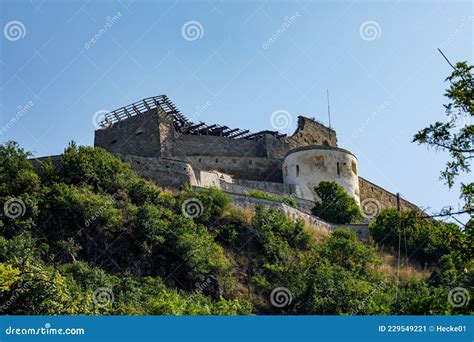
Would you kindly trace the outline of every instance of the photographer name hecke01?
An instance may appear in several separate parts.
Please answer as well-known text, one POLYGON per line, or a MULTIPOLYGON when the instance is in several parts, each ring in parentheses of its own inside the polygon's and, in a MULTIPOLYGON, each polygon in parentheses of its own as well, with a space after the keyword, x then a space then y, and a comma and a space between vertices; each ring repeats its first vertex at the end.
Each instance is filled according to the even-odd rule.
POLYGON ((444 326, 444 325, 429 326, 421 325, 378 325, 378 331, 381 332, 435 332, 444 333, 448 332, 449 333, 453 332, 455 333, 464 332, 468 331, 465 325, 457 325, 459 326, 448 325, 444 326))

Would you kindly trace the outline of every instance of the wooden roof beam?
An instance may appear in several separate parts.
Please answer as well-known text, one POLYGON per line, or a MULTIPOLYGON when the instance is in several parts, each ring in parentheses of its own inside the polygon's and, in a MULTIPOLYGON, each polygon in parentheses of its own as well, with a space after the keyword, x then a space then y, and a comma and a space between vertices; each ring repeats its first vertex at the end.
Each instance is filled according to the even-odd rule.
POLYGON ((250 132, 249 130, 243 130, 245 131, 238 132, 238 133, 231 136, 229 137, 234 138, 235 138, 244 134, 246 134, 250 132))

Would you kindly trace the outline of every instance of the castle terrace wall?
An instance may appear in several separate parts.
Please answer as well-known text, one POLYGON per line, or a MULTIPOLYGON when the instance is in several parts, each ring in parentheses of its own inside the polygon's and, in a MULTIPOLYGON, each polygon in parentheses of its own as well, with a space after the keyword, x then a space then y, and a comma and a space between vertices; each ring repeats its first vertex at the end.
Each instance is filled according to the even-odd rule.
POLYGON ((118 122, 107 128, 101 129, 95 131, 94 145, 103 148, 112 153, 121 153, 141 156, 156 157, 160 157, 160 143, 159 122, 156 108, 149 111, 129 118, 123 121, 118 122))
POLYGON ((131 165, 132 169, 143 177, 155 182, 162 187, 167 187, 180 188, 183 184, 197 185, 196 177, 192 168, 190 165, 182 161, 170 160, 159 158, 144 157, 140 156, 123 154, 116 154, 121 160, 131 165))
MULTIPOLYGON (((251 191, 259 191, 267 193, 271 195, 282 196, 287 195, 292 193, 284 192, 273 192, 267 191, 249 186, 244 186, 239 184, 233 183, 229 183, 221 180, 219 187, 221 189, 224 191, 236 194, 245 195, 247 196, 251 191)), ((298 209, 308 214, 311 214, 311 210, 314 206, 315 202, 295 197, 294 198, 298 209)), ((260 182, 253 182, 250 184, 255 184, 260 182)))
POLYGON ((258 204, 263 205, 268 208, 277 208, 283 211, 285 215, 293 220, 302 220, 308 226, 315 229, 323 230, 329 233, 332 227, 331 224, 311 215, 309 215, 295 208, 293 208, 283 203, 271 201, 263 199, 255 198, 248 196, 242 195, 226 192, 226 193, 230 195, 234 206, 240 208, 244 208, 253 207, 258 204))
MULTIPOLYGON (((367 180, 359 176, 359 186, 360 198, 362 210, 364 210, 365 204, 369 205, 375 203, 375 206, 379 206, 379 210, 383 210, 391 208, 397 208, 397 198, 396 194, 394 194, 367 180)), ((400 206, 402 210, 420 210, 417 206, 401 198, 400 201, 400 206)))
POLYGON ((266 158, 248 157, 236 157, 222 156, 218 157, 202 156, 187 156, 179 160, 190 163, 197 174, 198 171, 214 170, 231 175, 235 178, 276 182, 282 182, 281 160, 270 159, 266 158))
POLYGON ((221 187, 221 182, 232 183, 232 176, 212 170, 210 171, 200 171, 196 173, 198 184, 201 187, 215 187, 220 189, 221 187))
POLYGON ((258 204, 262 205, 268 208, 276 208, 282 210, 285 216, 295 221, 298 220, 302 220, 306 226, 321 232, 329 233, 337 229, 345 228, 349 230, 354 231, 361 240, 368 241, 370 233, 367 224, 363 224, 353 225, 355 224, 340 226, 342 225, 333 225, 317 217, 308 214, 298 209, 289 206, 283 203, 262 199, 226 192, 230 195, 234 206, 240 208, 244 208, 253 207, 258 204))
POLYGON ((293 185, 281 183, 264 181, 256 181, 236 178, 232 180, 234 184, 249 188, 251 188, 262 191, 276 194, 281 195, 287 194, 291 194, 295 193, 295 186, 293 185))

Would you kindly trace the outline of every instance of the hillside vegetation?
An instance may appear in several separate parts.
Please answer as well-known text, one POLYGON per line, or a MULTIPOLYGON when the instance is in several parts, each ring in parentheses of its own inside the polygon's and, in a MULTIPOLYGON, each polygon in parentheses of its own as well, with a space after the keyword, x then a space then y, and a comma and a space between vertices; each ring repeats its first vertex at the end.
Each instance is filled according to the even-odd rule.
POLYGON ((229 197, 217 189, 194 190, 187 188, 172 194, 137 176, 129 166, 101 148, 68 146, 60 164, 44 163, 35 169, 28 159, 28 154, 14 142, 0 146, 0 202, 4 206, 0 213, 0 298, 2 314, 21 314, 220 315, 277 314, 473 314, 472 301, 463 305, 453 305, 450 294, 453 288, 472 288, 474 282, 472 224, 463 231, 456 225, 425 219, 414 213, 389 210, 380 214, 370 227, 374 243, 362 244, 351 231, 340 229, 328 236, 317 234, 302 223, 289 220, 279 210, 256 207, 254 212, 238 210, 232 207, 229 197), (398 249, 398 229, 402 230, 402 250, 409 258, 412 266, 394 270, 392 250, 398 249))

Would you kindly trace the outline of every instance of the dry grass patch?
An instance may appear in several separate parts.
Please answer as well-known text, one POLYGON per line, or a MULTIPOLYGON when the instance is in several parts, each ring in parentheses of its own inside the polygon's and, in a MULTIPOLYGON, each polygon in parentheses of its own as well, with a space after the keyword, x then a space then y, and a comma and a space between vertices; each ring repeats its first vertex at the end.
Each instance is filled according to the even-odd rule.
POLYGON ((409 260, 407 264, 403 255, 401 255, 400 266, 398 270, 398 257, 397 253, 389 250, 385 248, 379 248, 377 253, 382 262, 379 268, 379 270, 392 277, 396 278, 399 273, 400 281, 401 283, 405 283, 414 278, 425 281, 431 276, 432 270, 424 268, 416 262, 409 260))

